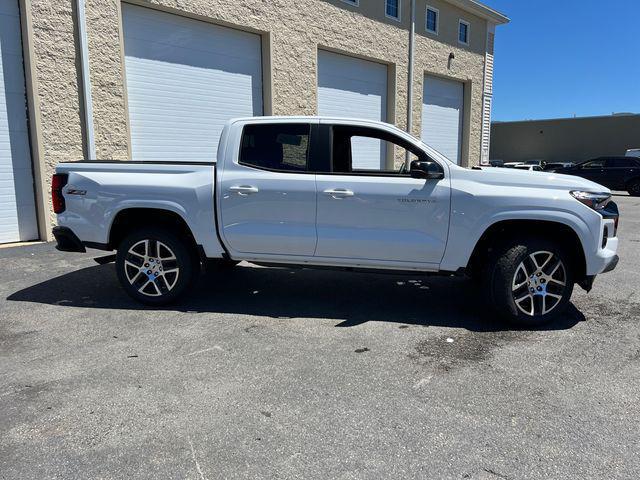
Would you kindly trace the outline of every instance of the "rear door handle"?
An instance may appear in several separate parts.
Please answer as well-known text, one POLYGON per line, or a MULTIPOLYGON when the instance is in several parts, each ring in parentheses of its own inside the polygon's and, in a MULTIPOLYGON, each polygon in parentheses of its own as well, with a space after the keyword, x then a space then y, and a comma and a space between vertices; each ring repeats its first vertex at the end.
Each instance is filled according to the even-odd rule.
POLYGON ((350 197, 354 196, 354 192, 347 189, 337 188, 335 189, 330 189, 324 190, 323 194, 324 193, 333 197, 334 198, 341 198, 350 197))
POLYGON ((232 192, 238 193, 240 195, 244 196, 256 193, 260 192, 259 191, 258 187, 247 185, 242 185, 238 186, 233 186, 228 189, 232 192))

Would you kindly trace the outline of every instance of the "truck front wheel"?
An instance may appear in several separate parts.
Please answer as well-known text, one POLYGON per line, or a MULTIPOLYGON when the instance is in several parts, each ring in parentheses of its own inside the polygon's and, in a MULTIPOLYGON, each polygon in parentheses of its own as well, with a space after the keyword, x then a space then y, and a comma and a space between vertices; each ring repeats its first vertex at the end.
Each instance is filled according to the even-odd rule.
POLYGON ((549 322, 564 312, 569 302, 574 287, 573 261, 563 245, 544 239, 524 239, 506 243, 501 247, 494 249, 484 269, 483 281, 486 288, 486 295, 491 307, 502 317, 517 326, 530 327, 540 326, 549 322))
POLYGON ((153 305, 160 305, 170 303, 179 297, 193 280, 194 261, 186 241, 166 229, 149 227, 134 231, 126 236, 120 244, 117 251, 116 264, 117 275, 122 286, 129 296, 140 302, 153 305))

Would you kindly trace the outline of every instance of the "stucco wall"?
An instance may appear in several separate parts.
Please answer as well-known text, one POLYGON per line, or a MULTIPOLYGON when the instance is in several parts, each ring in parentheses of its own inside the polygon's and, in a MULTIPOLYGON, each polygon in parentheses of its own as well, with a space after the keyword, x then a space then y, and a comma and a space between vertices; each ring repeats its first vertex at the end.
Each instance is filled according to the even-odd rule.
MULTIPOLYGON (((262 34, 266 60, 264 71, 266 78, 265 113, 277 115, 317 114, 317 49, 324 48, 388 64, 392 76, 388 119, 403 129, 406 125, 409 0, 402 1, 402 22, 384 17, 384 1, 361 0, 358 8, 339 0, 302 0, 295 2, 282 0, 139 0, 133 3, 262 34)), ((73 2, 69 0, 31 0, 34 32, 35 75, 42 118, 43 159, 48 178, 57 162, 77 160, 83 157, 82 94, 78 87, 79 73, 75 34, 73 2)), ((418 0, 414 95, 414 135, 421 132, 422 86, 425 72, 465 81, 467 88, 465 125, 468 131, 462 158, 463 165, 479 163, 480 149, 481 108, 486 22, 439 0, 427 2, 440 10, 440 35, 432 36, 424 31, 425 1, 418 0), (471 47, 463 47, 457 43, 457 18, 463 18, 471 23, 471 47), (449 55, 452 51, 456 57, 449 65, 449 55)), ((129 139, 125 73, 123 65, 120 8, 120 0, 87 0, 86 8, 96 147, 98 159, 126 159, 129 155, 129 139)))

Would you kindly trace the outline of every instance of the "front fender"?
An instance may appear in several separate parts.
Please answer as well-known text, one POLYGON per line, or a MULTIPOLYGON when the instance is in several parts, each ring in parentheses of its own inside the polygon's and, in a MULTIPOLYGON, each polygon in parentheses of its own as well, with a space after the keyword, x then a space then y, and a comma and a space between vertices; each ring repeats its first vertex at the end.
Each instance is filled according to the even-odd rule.
POLYGON ((453 212, 452 217, 449 240, 445 254, 440 269, 448 271, 454 271, 467 266, 470 258, 476 246, 485 232, 494 225, 501 222, 513 220, 521 221, 525 220, 550 222, 564 225, 572 229, 576 234, 579 240, 586 258, 588 258, 587 253, 594 241, 592 232, 587 221, 574 213, 566 210, 531 209, 515 209, 506 211, 495 212, 485 216, 481 215, 474 220, 467 218, 456 218, 453 212))

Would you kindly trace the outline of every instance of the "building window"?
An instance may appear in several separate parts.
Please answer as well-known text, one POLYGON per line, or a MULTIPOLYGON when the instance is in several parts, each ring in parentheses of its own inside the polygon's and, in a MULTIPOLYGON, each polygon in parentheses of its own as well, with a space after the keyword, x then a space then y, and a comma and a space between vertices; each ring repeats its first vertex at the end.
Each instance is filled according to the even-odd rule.
POLYGON ((352 5, 357 6, 359 5, 359 0, 341 0, 344 2, 352 5))
POLYGON ((385 0, 385 12, 386 16, 394 19, 399 20, 400 18, 400 0, 385 0))
POLYGON ((458 37, 459 43, 461 43, 465 45, 469 45, 469 38, 470 24, 464 20, 460 19, 459 22, 459 32, 458 37))
POLYGON ((439 11, 433 7, 427 6, 426 13, 426 30, 431 33, 438 34, 439 20, 439 11))

